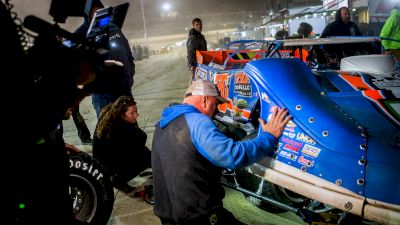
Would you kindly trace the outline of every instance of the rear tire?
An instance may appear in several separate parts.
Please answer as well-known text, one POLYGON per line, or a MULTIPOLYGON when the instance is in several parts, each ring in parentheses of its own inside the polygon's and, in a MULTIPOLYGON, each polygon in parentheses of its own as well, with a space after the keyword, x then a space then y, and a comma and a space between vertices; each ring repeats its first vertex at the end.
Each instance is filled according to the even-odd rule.
POLYGON ((69 157, 70 179, 70 194, 73 204, 73 210, 74 216, 77 220, 89 223, 91 225, 106 225, 112 213, 114 201, 114 193, 110 178, 103 166, 95 159, 86 153, 70 151, 69 157))

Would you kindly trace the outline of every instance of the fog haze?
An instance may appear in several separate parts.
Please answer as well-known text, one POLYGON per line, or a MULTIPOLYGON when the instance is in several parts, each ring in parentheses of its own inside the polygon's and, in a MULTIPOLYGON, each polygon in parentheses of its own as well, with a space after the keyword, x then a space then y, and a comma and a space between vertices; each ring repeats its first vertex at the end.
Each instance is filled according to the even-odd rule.
MULTIPOLYGON (((247 0, 249 1, 237 0, 173 0, 166 1, 158 0, 142 0, 144 11, 148 37, 176 34, 187 33, 191 26, 191 20, 195 17, 200 17, 203 21, 205 31, 210 30, 229 28, 234 28, 242 23, 257 19, 265 14, 266 0, 247 0), (169 3, 169 8, 164 6, 169 3)), ((101 0, 105 6, 114 6, 129 1, 130 5, 124 25, 123 30, 128 38, 139 38, 143 37, 144 31, 143 19, 140 0, 133 0, 127 1, 119 0, 101 0)), ((15 6, 13 10, 18 13, 19 18, 23 19, 26 15, 34 15, 53 23, 53 18, 48 14, 50 6, 51 0, 11 0, 10 2, 15 6)), ((69 17, 65 23, 59 25, 70 31, 74 30, 82 23, 83 19, 79 17, 69 17)))

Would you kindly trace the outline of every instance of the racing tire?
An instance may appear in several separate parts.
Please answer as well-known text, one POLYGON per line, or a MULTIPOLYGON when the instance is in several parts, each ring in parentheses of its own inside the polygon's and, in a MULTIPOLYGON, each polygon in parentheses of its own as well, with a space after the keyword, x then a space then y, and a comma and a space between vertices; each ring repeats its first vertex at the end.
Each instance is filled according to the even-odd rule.
POLYGON ((114 201, 114 192, 110 177, 105 169, 95 158, 84 152, 70 152, 68 156, 69 161, 70 175, 69 187, 71 200, 72 200, 74 217, 79 221, 86 222, 91 225, 106 225, 112 213, 114 201))

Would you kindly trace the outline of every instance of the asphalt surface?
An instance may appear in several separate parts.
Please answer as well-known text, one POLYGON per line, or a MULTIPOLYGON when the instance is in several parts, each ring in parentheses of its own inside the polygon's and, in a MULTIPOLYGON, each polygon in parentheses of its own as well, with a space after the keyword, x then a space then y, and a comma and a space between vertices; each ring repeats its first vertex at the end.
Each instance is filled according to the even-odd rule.
MULTIPOLYGON (((140 127, 147 133, 148 137, 146 145, 151 149, 151 145, 154 129, 154 125, 160 117, 162 109, 173 102, 181 102, 186 89, 188 87, 190 78, 186 65, 186 54, 185 49, 179 49, 171 53, 155 56, 136 62, 136 72, 134 78, 133 94, 138 105, 139 116, 138 121, 140 127)), ((306 224, 297 216, 294 213, 288 212, 276 214, 269 213, 250 204, 241 193, 227 188, 224 201, 225 207, 229 210, 241 221, 249 225, 277 225, 306 224)), ((113 213, 107 225, 160 225, 159 219, 153 214, 152 206, 148 204, 139 198, 135 198, 115 190, 115 199, 113 213)), ((76 129, 72 119, 64 121, 64 137, 66 142, 73 145, 86 152, 91 153, 91 145, 81 145, 76 129)), ((84 118, 92 135, 96 125, 97 119, 91 101, 91 97, 86 97, 80 105, 80 111, 84 118)), ((136 178, 129 183, 137 187, 147 182, 146 177, 142 178, 136 178)))

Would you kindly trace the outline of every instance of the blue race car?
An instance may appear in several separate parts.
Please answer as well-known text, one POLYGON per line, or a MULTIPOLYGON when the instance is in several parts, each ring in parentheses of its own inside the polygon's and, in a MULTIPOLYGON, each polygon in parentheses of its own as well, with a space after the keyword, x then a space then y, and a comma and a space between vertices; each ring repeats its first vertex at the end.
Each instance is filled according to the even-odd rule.
POLYGON ((348 214, 356 215, 359 219, 391 224, 400 224, 400 74, 393 56, 380 54, 380 38, 370 37, 351 38, 337 37, 336 38, 291 40, 271 42, 264 42, 254 49, 253 41, 234 42, 239 47, 218 51, 205 51, 197 52, 197 60, 196 79, 204 79, 214 82, 223 96, 231 101, 219 106, 219 112, 216 117, 216 123, 229 136, 238 140, 250 139, 259 133, 258 117, 267 121, 274 107, 286 107, 293 118, 285 128, 274 155, 243 169, 227 171, 222 182, 226 185, 244 193, 252 203, 269 209, 293 211, 303 216, 309 222, 319 220, 315 215, 326 213, 336 214, 341 221, 348 214), (245 48, 253 45, 252 49, 245 48))

